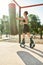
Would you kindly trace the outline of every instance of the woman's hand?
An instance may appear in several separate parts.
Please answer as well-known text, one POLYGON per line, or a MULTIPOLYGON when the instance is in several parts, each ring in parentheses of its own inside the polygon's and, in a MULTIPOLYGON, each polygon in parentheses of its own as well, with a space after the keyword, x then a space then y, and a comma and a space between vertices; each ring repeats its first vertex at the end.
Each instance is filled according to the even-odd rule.
POLYGON ((18 18, 15 19, 18 20, 18 18))
POLYGON ((23 25, 23 22, 20 22, 20 25, 23 25))

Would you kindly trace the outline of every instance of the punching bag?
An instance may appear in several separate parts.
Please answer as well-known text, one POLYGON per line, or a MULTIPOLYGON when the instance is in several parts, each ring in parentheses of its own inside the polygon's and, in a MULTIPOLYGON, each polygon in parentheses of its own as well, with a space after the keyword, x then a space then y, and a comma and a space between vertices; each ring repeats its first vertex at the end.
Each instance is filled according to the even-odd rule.
POLYGON ((16 35, 17 34, 17 30, 16 19, 16 7, 14 3, 10 3, 9 6, 9 11, 10 23, 10 31, 11 35, 16 35))

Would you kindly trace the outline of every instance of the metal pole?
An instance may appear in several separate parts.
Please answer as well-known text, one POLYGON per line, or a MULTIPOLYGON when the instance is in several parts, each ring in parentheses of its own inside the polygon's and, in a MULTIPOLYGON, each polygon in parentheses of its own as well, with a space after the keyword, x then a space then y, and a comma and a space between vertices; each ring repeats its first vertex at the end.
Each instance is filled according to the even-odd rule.
POLYGON ((20 7, 20 5, 15 1, 17 0, 13 0, 18 7, 20 7))
MULTIPOLYGON (((19 44, 21 41, 21 37, 20 26, 20 19, 19 21, 19 44)), ((21 17, 21 7, 19 7, 19 17, 21 17)))
POLYGON ((38 6, 43 6, 43 3, 39 4, 35 4, 27 6, 23 6, 20 8, 28 8, 38 6))

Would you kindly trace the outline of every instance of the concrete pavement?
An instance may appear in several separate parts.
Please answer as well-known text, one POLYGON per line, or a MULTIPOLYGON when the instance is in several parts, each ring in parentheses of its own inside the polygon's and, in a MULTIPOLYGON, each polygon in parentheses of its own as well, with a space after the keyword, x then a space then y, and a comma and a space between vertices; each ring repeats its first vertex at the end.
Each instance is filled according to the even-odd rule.
POLYGON ((19 45, 19 43, 14 43, 10 42, 12 43, 8 42, 0 42, 0 65, 43 65, 43 44, 36 44, 35 48, 34 49, 30 49, 29 46, 29 44, 26 44, 25 48, 21 48, 19 45))

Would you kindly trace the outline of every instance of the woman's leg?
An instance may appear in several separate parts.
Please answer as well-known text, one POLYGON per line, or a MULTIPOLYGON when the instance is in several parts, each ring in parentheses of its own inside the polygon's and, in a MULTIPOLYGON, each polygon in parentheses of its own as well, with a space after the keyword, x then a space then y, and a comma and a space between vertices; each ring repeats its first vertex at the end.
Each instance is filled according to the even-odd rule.
POLYGON ((28 31, 27 35, 30 39, 30 33, 28 31))
POLYGON ((22 34, 22 39, 25 39, 25 33, 22 34))
POLYGON ((28 42, 30 43, 30 33, 28 31, 27 35, 29 40, 28 42))
POLYGON ((22 43, 25 44, 25 33, 23 33, 22 36, 22 43))

